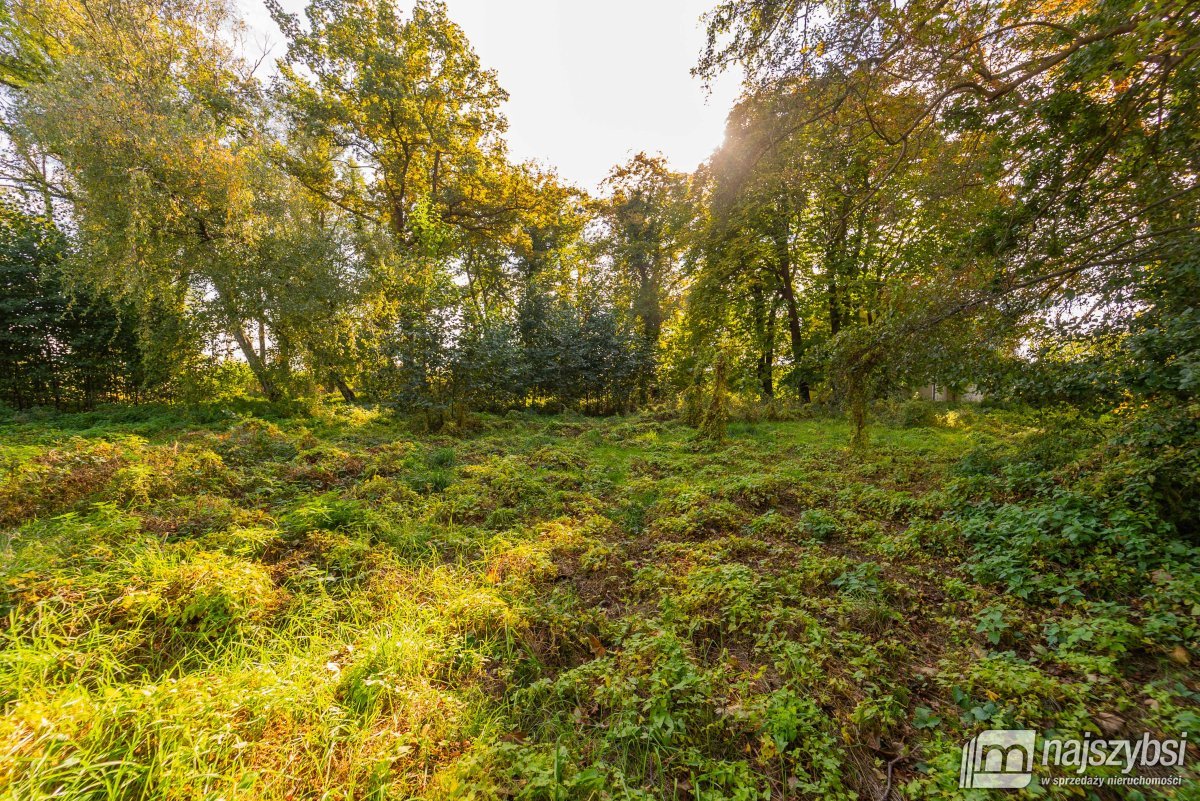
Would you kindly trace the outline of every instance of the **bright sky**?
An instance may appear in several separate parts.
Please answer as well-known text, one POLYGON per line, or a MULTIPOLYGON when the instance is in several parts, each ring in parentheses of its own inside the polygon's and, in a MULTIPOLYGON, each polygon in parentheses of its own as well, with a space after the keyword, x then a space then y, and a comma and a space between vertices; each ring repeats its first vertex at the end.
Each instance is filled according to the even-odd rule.
MULTIPOLYGON (((588 189, 595 188, 613 166, 641 150, 663 153, 677 170, 691 170, 708 157, 723 139, 725 117, 737 93, 738 79, 727 76, 709 93, 688 73, 699 57, 705 38, 700 18, 717 0, 462 0, 446 0, 451 18, 463 27, 485 66, 496 70, 510 97, 506 110, 510 123, 509 140, 512 156, 518 160, 537 159, 556 168, 564 179, 588 189)), ((283 41, 260 0, 237 0, 254 40, 271 44, 271 59, 283 54, 283 41)), ((304 8, 305 0, 283 0, 284 7, 296 13, 304 8)))

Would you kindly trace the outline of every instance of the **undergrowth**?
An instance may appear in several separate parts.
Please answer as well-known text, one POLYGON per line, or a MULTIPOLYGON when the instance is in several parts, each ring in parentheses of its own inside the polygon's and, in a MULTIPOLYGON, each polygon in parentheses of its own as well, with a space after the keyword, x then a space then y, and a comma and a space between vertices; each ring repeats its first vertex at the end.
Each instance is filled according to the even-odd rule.
MULTIPOLYGON (((848 425, 828 419, 731 424, 721 443, 677 423, 649 418, 485 417, 459 436, 416 434, 389 414, 350 407, 182 411, 155 407, 65 416, 11 415, 0 422, 0 787, 8 799, 591 798, 762 799, 957 798, 959 748, 982 728, 1170 736, 1200 729, 1195 657, 1200 637, 1200 543, 1188 515, 1196 455, 1153 438, 1187 442, 1195 425, 1186 415, 1148 430, 1134 419, 1060 420, 1045 416, 922 409, 876 431, 869 450, 850 450, 848 425)), ((1034 785, 1033 794, 1068 798, 1073 788, 1034 785)))

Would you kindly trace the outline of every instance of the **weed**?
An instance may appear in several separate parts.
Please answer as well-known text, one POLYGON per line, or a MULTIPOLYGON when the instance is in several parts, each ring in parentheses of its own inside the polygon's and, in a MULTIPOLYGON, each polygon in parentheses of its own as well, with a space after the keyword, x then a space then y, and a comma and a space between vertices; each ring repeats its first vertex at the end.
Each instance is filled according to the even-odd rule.
MULTIPOLYGON (((801 799, 880 798, 888 765, 904 797, 956 798, 961 745, 983 727, 1097 732, 1114 726, 1174 735, 1200 726, 1194 664, 1200 648, 1200 552, 1182 527, 1187 458, 1154 445, 1184 423, 1150 429, 1064 420, 1066 436, 1047 435, 1060 421, 1005 412, 973 413, 932 428, 920 403, 896 408, 895 427, 876 428, 870 453, 846 452, 847 423, 776 407, 702 442, 676 422, 650 417, 598 420, 518 414, 474 419, 469 432, 415 435, 392 414, 339 405, 283 408, 228 400, 187 413, 169 408, 0 417, 0 778, 8 798, 250 798, 801 799), (1141 443, 1136 458, 1101 458, 1116 435, 1141 443)), ((713 396, 701 386, 693 411, 702 417, 713 396)))

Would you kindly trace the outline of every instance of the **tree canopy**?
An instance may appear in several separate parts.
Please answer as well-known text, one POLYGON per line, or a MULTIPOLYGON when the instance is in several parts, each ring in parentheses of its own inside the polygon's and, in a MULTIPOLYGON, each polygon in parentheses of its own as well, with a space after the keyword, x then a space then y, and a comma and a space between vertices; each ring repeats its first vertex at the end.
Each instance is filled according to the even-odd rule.
POLYGON ((162 361, 156 392, 174 392, 180 375, 235 352, 266 398, 279 399, 321 388, 423 414, 434 424, 477 408, 573 406, 600 413, 668 403, 712 385, 718 359, 735 394, 757 403, 820 403, 849 410, 861 423, 872 400, 927 384, 984 387, 998 396, 1111 405, 1128 396, 1189 400, 1196 388, 1197 9, 1185 2, 1005 3, 850 3, 731 0, 713 8, 695 74, 706 80, 735 65, 747 76, 721 147, 691 174, 677 171, 660 155, 641 153, 616 166, 595 194, 569 185, 545 165, 515 163, 508 154, 501 77, 485 67, 445 4, 313 0, 301 15, 267 4, 288 45, 268 83, 236 53, 237 21, 224 4, 191 0, 119 0, 98 15, 76 0, 22 0, 7 5, 0 23, 7 180, 30 218, 53 219, 62 243, 51 260, 64 292, 110 304, 149 354, 162 341, 186 356, 162 361))

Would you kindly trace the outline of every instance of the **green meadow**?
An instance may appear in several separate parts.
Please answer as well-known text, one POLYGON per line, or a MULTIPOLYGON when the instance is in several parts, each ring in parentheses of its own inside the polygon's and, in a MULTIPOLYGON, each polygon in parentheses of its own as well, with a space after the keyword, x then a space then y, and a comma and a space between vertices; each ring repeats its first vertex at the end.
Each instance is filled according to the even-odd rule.
MULTIPOLYGON (((851 428, 843 419, 742 420, 717 444, 672 420, 647 415, 605 419, 511 413, 424 435, 389 413, 348 406, 193 410, 150 406, 72 415, 7 414, 0 422, 0 792, 5 799, 755 799, 958 798, 960 748, 981 727, 1101 734, 1148 731, 1169 737, 1199 726, 1191 650, 1198 634, 1196 548, 1156 538, 1136 498, 1113 493, 1104 476, 1134 475, 1129 464, 1103 465, 1090 484, 1077 479, 1105 432, 1080 422, 1066 438, 1048 415, 908 405, 875 429, 866 449, 850 449, 851 428)), ((1082 798, 1082 789, 1034 785, 1034 796, 1082 798)))

